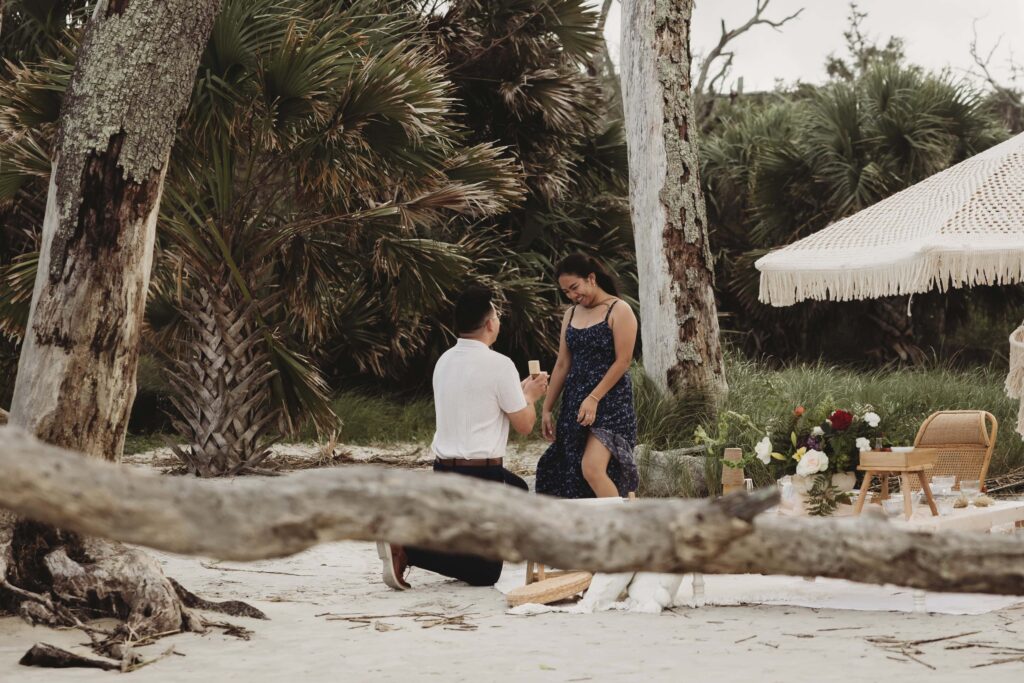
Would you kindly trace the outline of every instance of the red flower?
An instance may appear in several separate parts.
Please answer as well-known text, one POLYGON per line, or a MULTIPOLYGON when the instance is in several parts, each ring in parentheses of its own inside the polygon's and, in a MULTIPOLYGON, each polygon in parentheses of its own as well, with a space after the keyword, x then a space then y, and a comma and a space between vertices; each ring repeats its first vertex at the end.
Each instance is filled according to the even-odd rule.
POLYGON ((849 428, 853 420, 853 415, 847 411, 841 410, 835 410, 829 418, 829 420, 833 429, 837 431, 844 431, 849 428))
POLYGON ((805 413, 805 409, 803 405, 799 406, 798 406, 794 409, 793 414, 796 417, 800 417, 805 413))

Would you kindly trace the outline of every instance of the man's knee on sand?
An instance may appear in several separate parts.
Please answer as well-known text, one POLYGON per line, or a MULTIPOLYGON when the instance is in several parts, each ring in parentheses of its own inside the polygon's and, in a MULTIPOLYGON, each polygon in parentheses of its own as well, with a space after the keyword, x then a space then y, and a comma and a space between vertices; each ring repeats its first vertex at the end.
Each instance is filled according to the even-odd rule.
POLYGON ((498 563, 492 567, 484 568, 469 577, 464 578, 465 582, 472 586, 483 587, 491 586, 495 585, 500 578, 502 571, 502 564, 498 563))

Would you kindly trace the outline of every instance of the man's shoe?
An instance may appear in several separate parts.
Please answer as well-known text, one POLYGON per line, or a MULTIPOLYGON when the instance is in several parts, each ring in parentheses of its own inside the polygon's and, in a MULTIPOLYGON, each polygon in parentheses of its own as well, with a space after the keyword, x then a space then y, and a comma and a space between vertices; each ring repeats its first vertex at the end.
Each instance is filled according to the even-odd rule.
POLYGON ((408 567, 408 561, 402 546, 389 544, 384 542, 377 542, 378 555, 382 562, 382 574, 384 583, 389 587, 396 590, 406 590, 411 586, 404 579, 404 575, 408 567))

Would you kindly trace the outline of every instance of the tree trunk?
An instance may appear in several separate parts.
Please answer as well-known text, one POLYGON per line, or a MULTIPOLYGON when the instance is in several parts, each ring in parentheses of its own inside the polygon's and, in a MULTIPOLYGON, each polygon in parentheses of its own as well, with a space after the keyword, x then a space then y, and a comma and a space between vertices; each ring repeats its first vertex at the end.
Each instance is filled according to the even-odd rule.
MULTIPOLYGON (((99 0, 84 34, 73 74, 64 97, 43 226, 40 260, 9 419, 43 440, 103 459, 119 461, 134 393, 140 331, 149 280, 159 200, 178 121, 189 100, 200 55, 207 42, 221 0, 99 0)), ((102 541, 83 538, 25 520, 6 519, 0 526, 0 579, 8 590, 0 598, 36 618, 63 622, 58 610, 41 615, 45 601, 21 600, 16 588, 44 597, 49 591, 72 604, 77 600, 125 618, 138 633, 181 629, 184 616, 174 591, 157 564, 140 553, 102 541)), ((80 489, 76 497, 92 495, 88 489, 80 489)))
POLYGON ((634 229, 640 289, 641 325, 644 368, 658 386, 677 395, 702 395, 714 399, 727 391, 713 286, 713 261, 709 246, 705 206, 699 178, 697 128, 692 109, 690 73, 690 21, 693 1, 624 0, 622 9, 621 74, 629 163, 631 212, 634 229))
POLYGON ((173 420, 175 429, 190 442, 183 448, 174 445, 173 450, 191 474, 204 477, 227 476, 252 472, 271 453, 267 431, 278 414, 268 406, 269 382, 274 375, 259 326, 257 303, 243 301, 225 268, 221 272, 211 273, 199 268, 194 269, 190 290, 178 307, 188 324, 190 336, 185 344, 189 358, 174 361, 167 373, 173 390, 171 399, 180 417, 173 420))
POLYGON ((21 430, 0 428, 0 502, 13 510, 87 533, 148 545, 172 552, 239 560, 253 560, 295 553, 320 543, 346 539, 376 539, 515 561, 527 558, 555 566, 601 571, 646 571, 815 575, 946 591, 1024 594, 1024 538, 964 532, 925 533, 899 529, 871 514, 841 520, 803 519, 758 514, 779 500, 776 489, 713 500, 642 500, 628 505, 593 508, 467 478, 366 466, 297 473, 270 481, 253 478, 224 482, 178 477, 157 477, 83 458, 35 440, 21 430), (72 494, 83 489, 91 494, 78 500, 72 494))

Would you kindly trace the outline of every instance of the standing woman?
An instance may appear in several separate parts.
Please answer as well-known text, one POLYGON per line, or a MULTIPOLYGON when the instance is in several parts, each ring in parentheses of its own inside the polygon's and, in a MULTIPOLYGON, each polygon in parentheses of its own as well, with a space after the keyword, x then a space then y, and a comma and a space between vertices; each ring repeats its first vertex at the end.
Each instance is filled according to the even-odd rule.
POLYGON ((629 370, 637 335, 637 320, 631 307, 619 298, 615 281, 595 260, 583 254, 573 253, 560 262, 555 273, 560 289, 573 304, 565 313, 562 323, 558 358, 552 372, 542 414, 542 434, 552 444, 538 462, 536 492, 565 498, 582 498, 624 496, 637 488, 638 476, 632 452, 636 442, 636 421, 629 370), (553 420, 552 408, 561 393, 562 399, 557 424, 553 420))

